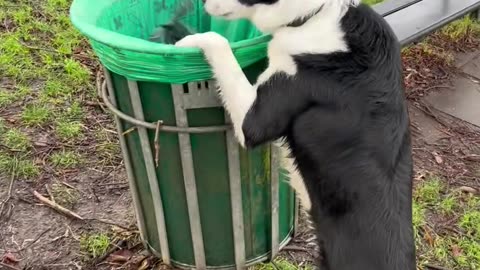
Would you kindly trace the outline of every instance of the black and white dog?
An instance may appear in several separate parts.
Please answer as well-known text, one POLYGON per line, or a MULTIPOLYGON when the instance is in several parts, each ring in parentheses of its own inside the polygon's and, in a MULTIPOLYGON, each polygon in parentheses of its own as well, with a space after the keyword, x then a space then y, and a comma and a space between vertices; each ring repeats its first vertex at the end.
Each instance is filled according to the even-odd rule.
POLYGON ((322 254, 320 265, 321 270, 415 270, 415 249, 412 224, 412 164, 409 121, 403 87, 400 45, 391 29, 381 16, 357 0, 205 0, 205 10, 210 14, 230 19, 246 18, 273 37, 268 47, 269 66, 259 77, 255 85, 250 84, 234 57, 227 40, 218 34, 210 32, 188 36, 175 45, 183 47, 197 47, 202 49, 213 70, 226 109, 230 114, 238 141, 246 148, 284 138, 292 157, 291 184, 301 196, 303 204, 313 217, 322 254))

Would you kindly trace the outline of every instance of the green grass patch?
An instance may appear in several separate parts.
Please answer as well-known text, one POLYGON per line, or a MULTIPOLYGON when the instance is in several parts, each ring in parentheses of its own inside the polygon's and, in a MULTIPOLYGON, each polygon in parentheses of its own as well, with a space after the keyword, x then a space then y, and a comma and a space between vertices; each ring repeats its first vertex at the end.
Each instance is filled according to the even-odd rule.
POLYGON ((461 227, 467 234, 477 238, 480 242, 480 210, 468 210, 460 219, 459 223, 459 227, 461 227))
POLYGON ((40 173, 40 168, 31 160, 23 158, 19 158, 15 156, 10 156, 4 153, 0 153, 0 172, 9 174, 13 174, 16 176, 23 178, 30 178, 38 176, 40 173))
POLYGON ((91 257, 96 258, 101 256, 105 254, 107 251, 111 243, 111 241, 108 235, 101 233, 99 234, 94 234, 82 236, 80 240, 80 246, 81 250, 91 257))
POLYGON ((3 138, 2 139, 3 145, 10 149, 11 151, 24 152, 28 150, 31 147, 31 143, 27 135, 20 131, 20 130, 13 128, 14 129, 10 129, 3 134, 3 138))
POLYGON ((0 108, 6 107, 10 105, 15 102, 19 101, 23 99, 30 94, 31 94, 31 90, 27 87, 18 87, 18 89, 13 90, 1 89, 0 87, 0 108))
POLYGON ((81 84, 85 84, 89 81, 90 77, 90 73, 88 69, 87 69, 82 65, 78 62, 72 59, 66 59, 64 63, 64 69, 66 73, 69 81, 77 85, 81 84))
POLYGON ((440 211, 443 215, 453 215, 459 208, 459 202, 458 204, 459 199, 457 195, 455 194, 450 194, 444 198, 439 204, 438 206, 440 211))
POLYGON ((441 199, 441 194, 443 187, 442 181, 439 177, 433 176, 428 178, 418 186, 414 194, 417 202, 419 203, 423 203, 428 205, 432 205, 438 203, 441 199))
POLYGON ((82 126, 81 122, 77 121, 64 121, 62 120, 56 123, 56 133, 59 138, 65 141, 65 140, 69 140, 74 139, 81 137, 82 133, 82 126))
POLYGON ((82 162, 82 158, 81 155, 75 152, 71 151, 63 150, 63 151, 52 154, 50 158, 53 165, 62 168, 66 169, 67 168, 72 168, 76 166, 82 162))
POLYGON ((22 113, 22 122, 28 126, 37 126, 45 124, 49 119, 51 114, 51 109, 44 105, 33 104, 26 107, 22 113))

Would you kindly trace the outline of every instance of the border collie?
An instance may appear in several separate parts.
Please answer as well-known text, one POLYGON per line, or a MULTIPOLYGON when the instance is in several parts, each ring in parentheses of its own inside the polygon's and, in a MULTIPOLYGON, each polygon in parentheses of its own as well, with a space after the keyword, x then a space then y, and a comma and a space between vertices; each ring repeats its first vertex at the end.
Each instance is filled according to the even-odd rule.
POLYGON ((182 47, 196 47, 202 49, 218 83, 220 95, 232 120, 237 139, 242 146, 249 148, 269 142, 283 140, 291 158, 291 184, 295 188, 313 219, 322 256, 319 265, 321 270, 415 270, 415 249, 412 222, 412 160, 409 121, 403 86, 400 45, 392 30, 382 17, 358 0, 203 0, 206 10, 209 14, 231 20, 244 18, 250 20, 259 30, 273 35, 268 47, 269 66, 258 78, 256 84, 250 84, 236 60, 226 39, 218 34, 210 32, 187 36, 175 45, 182 47))

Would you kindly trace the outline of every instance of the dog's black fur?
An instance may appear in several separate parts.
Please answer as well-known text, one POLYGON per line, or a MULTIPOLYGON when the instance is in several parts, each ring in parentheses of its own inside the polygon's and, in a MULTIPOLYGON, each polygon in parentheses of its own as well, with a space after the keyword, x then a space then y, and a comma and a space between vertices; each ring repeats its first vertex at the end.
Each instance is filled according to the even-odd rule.
POLYGON ((412 162, 408 115, 403 86, 400 46, 392 30, 383 18, 366 5, 349 8, 341 23, 350 51, 323 55, 294 55, 298 70, 295 76, 277 73, 258 88, 257 99, 246 116, 243 126, 246 146, 251 147, 283 137, 291 149, 297 165, 307 187, 312 203, 311 214, 315 222, 323 257, 320 264, 322 270, 415 270, 415 250, 412 223, 412 162))

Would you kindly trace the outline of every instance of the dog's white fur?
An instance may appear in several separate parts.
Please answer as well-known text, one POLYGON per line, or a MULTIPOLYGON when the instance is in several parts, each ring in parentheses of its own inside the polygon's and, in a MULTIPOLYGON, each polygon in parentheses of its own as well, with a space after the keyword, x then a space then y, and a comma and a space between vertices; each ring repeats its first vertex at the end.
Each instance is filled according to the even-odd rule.
MULTIPOLYGON (((274 4, 268 5, 259 4, 251 6, 242 5, 238 0, 207 0, 205 4, 206 11, 213 16, 223 16, 228 19, 234 19, 245 18, 250 20, 261 30, 272 34, 272 39, 268 46, 269 67, 259 76, 255 85, 251 85, 236 60, 225 38, 213 32, 204 33, 187 36, 175 45, 182 47, 196 47, 201 48, 212 68, 220 90, 220 94, 226 109, 230 114, 238 141, 243 147, 245 141, 242 126, 246 115, 256 98, 256 91, 258 86, 266 82, 274 73, 283 72, 292 76, 296 74, 297 68, 292 56, 304 53, 313 54, 323 54, 349 50, 344 40, 344 34, 340 26, 340 21, 348 6, 358 4, 361 0, 305 0, 301 1, 281 0, 274 4), (322 10, 300 27, 285 27, 288 23, 300 18, 310 15, 323 5, 322 10)), ((289 149, 283 148, 284 166, 290 173, 290 183, 300 197, 303 207, 309 210, 312 205, 304 183, 300 174, 296 169, 293 160, 288 157, 289 149)))

